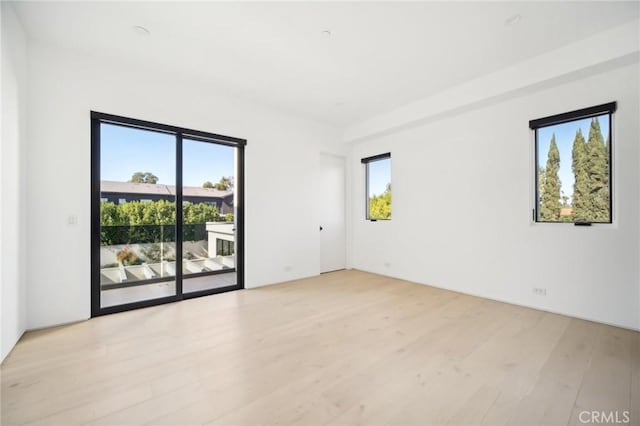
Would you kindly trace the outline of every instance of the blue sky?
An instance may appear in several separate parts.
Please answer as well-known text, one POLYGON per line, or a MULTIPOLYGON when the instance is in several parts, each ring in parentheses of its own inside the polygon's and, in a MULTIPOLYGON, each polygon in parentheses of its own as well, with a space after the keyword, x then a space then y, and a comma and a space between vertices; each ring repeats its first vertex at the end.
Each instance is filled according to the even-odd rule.
MULTIPOLYGON (((175 185, 175 136, 158 132, 143 130, 108 124, 101 124, 101 180, 129 181, 133 173, 137 171, 154 173, 159 179, 157 183, 175 185)), ((183 144, 183 186, 201 186, 206 180, 216 183, 223 176, 234 176, 234 148, 227 146, 184 139, 183 144)))
MULTIPOLYGON (((578 127, 582 130, 583 136, 586 142, 588 139, 591 118, 580 120, 547 127, 538 129, 538 167, 545 167, 547 160, 550 143, 553 134, 555 134, 557 144, 560 156, 560 162, 559 175, 562 186, 561 188, 565 195, 571 198, 573 192, 574 176, 571 168, 572 164, 572 151, 573 143, 578 127)), ((606 143, 609 133, 609 123, 608 114, 597 117, 605 141, 606 143)))
POLYGON ((391 159, 385 159, 383 160, 373 161, 369 163, 369 197, 382 194, 385 190, 387 184, 391 182, 391 159))

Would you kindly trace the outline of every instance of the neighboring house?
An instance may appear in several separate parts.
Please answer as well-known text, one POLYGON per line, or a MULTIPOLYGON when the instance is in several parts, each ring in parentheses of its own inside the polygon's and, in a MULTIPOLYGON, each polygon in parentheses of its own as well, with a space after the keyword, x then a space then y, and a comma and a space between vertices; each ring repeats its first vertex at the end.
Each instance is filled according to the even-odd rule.
MULTIPOLYGON (((118 204, 134 201, 146 201, 150 202, 160 200, 175 201, 175 186, 170 185, 126 182, 108 181, 101 181, 101 200, 118 204)), ((223 191, 215 189, 196 187, 183 187, 183 201, 194 203, 204 203, 217 206, 218 211, 222 214, 233 213, 233 208, 234 192, 229 190, 223 191)))
POLYGON ((216 256, 232 256, 235 252, 235 224, 231 223, 207 222, 206 225, 208 248, 208 252, 210 257, 214 252, 216 256))

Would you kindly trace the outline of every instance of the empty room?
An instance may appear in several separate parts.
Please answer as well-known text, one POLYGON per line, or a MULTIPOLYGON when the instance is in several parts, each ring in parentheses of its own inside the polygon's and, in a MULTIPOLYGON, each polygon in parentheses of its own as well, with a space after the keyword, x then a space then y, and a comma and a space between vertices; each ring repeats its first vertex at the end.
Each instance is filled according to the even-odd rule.
POLYGON ((640 1, 428 2, 308 1, 1 1, 0 286, 0 425, 40 425, 238 425, 640 425, 640 1))

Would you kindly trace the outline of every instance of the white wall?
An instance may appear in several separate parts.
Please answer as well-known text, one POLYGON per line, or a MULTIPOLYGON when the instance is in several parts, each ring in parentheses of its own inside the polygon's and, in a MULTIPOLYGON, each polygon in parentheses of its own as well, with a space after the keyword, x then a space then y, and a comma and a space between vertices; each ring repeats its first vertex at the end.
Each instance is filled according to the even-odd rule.
POLYGON ((30 47, 29 149, 29 167, 27 223, 29 227, 28 328, 41 327, 89 318, 90 312, 90 129, 89 112, 93 110, 248 139, 246 162, 246 287, 252 287, 319 274, 319 263, 317 190, 320 152, 345 153, 336 129, 243 101, 220 97, 207 86, 172 75, 162 75, 159 69, 146 69, 119 61, 111 61, 33 43, 30 47), (67 225, 68 215, 78 215, 78 225, 67 225), (47 256, 61 246, 65 247, 59 256, 47 256))
POLYGON ((542 86, 548 86, 551 81, 557 82, 574 80, 579 75, 583 76, 624 64, 636 61, 640 52, 640 20, 636 19, 525 60, 494 72, 473 79, 430 96, 350 125, 344 130, 344 140, 356 141, 402 129, 476 107, 488 101, 511 98, 516 94, 530 93, 542 86))
POLYGON ((24 195, 25 188, 24 147, 26 140, 26 89, 27 47, 24 33, 11 6, 3 2, 1 6, 2 22, 2 76, 1 81, 2 107, 2 126, 0 152, 0 312, 0 362, 5 358, 26 329, 25 249, 25 222, 23 218, 26 197, 24 195))
POLYGON ((640 328, 639 231, 640 157, 638 62, 605 72, 384 136, 355 145, 352 154, 353 264, 356 268, 468 293, 636 329, 640 328), (614 124, 614 225, 601 225, 588 228, 554 224, 533 224, 531 218, 533 203, 533 139, 527 124, 529 120, 611 101, 619 102, 614 124), (391 221, 365 222, 364 217, 364 183, 360 158, 388 151, 392 152, 393 217, 391 221), (533 295, 532 287, 547 287, 547 297, 533 295))

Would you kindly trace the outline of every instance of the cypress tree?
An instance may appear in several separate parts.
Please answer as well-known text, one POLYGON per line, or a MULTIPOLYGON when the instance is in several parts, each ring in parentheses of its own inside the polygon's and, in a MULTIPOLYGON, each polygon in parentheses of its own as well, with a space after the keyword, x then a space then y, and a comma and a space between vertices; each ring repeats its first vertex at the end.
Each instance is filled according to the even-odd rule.
POLYGON ((540 220, 545 221, 558 221, 560 218, 561 203, 560 202, 560 189, 561 185, 558 174, 560 161, 558 148, 555 139, 554 133, 551 140, 545 171, 544 186, 543 188, 540 212, 540 220))
POLYGON ((589 221, 589 177, 587 171, 587 162, 586 143, 580 128, 578 129, 575 136, 572 149, 572 169, 574 176, 574 184, 572 200, 572 215, 574 221, 589 221))
POLYGON ((587 171, 589 179, 589 198, 588 202, 589 212, 589 220, 596 222, 605 222, 609 221, 609 205, 608 182, 608 160, 607 150, 605 144, 597 118, 593 118, 591 122, 586 152, 587 152, 587 171))
POLYGON ((604 180, 605 181, 604 192, 604 198, 606 202, 607 210, 606 221, 610 220, 611 211, 610 210, 610 184, 609 180, 610 176, 610 134, 609 134, 606 141, 605 146, 605 164, 606 164, 604 180))
POLYGON ((544 192, 545 174, 546 171, 544 167, 540 166, 538 169, 538 203, 541 203, 544 192))

